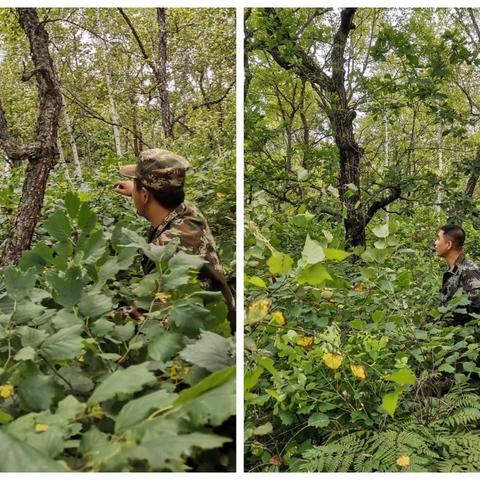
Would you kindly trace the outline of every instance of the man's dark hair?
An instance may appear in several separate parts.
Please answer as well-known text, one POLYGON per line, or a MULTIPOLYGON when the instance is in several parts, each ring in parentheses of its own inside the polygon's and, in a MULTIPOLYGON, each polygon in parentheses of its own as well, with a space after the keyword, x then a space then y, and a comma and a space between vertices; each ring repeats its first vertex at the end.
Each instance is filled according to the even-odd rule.
POLYGON ((183 190, 172 191, 164 190, 156 190, 149 187, 145 185, 137 178, 134 179, 134 184, 137 191, 140 191, 142 187, 146 189, 154 198, 159 204, 165 208, 173 209, 179 206, 185 199, 185 195, 183 190))
POLYGON ((443 231, 445 237, 452 242, 453 247, 457 250, 459 250, 463 247, 465 240, 465 232, 459 225, 453 224, 449 224, 442 226, 440 230, 443 231))

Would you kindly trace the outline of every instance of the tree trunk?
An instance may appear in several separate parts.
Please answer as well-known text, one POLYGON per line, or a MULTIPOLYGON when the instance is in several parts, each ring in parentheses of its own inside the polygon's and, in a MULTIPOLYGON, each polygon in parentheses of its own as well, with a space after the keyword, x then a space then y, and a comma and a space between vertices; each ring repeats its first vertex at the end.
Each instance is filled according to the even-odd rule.
POLYGON ((66 164, 63 148, 62 143, 60 138, 57 138, 57 145, 59 156, 59 163, 63 166, 65 174, 68 183, 72 188, 72 182, 67 163, 66 164))
POLYGON ((32 8, 18 8, 19 21, 29 41, 30 51, 34 69, 30 74, 24 74, 22 78, 25 82, 35 75, 37 85, 39 102, 34 143, 18 149, 10 137, 4 112, 0 104, 0 143, 9 158, 13 161, 28 160, 21 198, 15 219, 1 259, 0 265, 4 266, 16 264, 20 258, 22 252, 30 248, 33 234, 41 212, 48 176, 58 154, 57 145, 57 132, 62 102, 61 94, 55 69, 49 51, 49 37, 44 27, 44 23, 39 20, 36 9, 32 8))
POLYGON ((173 129, 170 102, 168 96, 168 85, 167 62, 167 17, 166 8, 157 8, 157 19, 159 30, 158 44, 159 64, 156 73, 158 88, 162 117, 162 125, 166 138, 173 138, 173 129))
POLYGON ((441 121, 438 127, 437 137, 438 155, 438 172, 440 179, 437 185, 436 190, 436 197, 435 212, 441 212, 442 192, 442 177, 444 168, 443 161, 443 126, 441 121))
POLYGON ((66 108, 66 104, 64 96, 62 94, 62 103, 64 120, 68 135, 70 147, 71 147, 73 161, 75 169, 75 175, 78 181, 82 184, 83 180, 82 170, 80 161, 76 142, 68 113, 66 108))
POLYGON ((464 194, 472 198, 479 178, 480 172, 480 146, 477 150, 476 155, 474 162, 472 166, 472 170, 465 189, 464 194))

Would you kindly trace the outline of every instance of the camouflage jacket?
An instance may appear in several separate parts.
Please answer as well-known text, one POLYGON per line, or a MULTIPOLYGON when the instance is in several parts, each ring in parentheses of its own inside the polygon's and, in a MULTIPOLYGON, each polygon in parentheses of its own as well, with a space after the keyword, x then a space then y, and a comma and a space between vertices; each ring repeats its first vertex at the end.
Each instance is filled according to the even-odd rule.
MULTIPOLYGON (((148 239, 149 243, 164 245, 177 238, 180 240, 178 248, 188 253, 195 254, 203 257, 208 263, 203 266, 199 274, 199 281, 205 290, 222 291, 228 308, 228 317, 233 332, 235 328, 235 300, 226 280, 222 266, 217 253, 214 239, 205 217, 195 205, 189 202, 184 202, 169 213, 159 226, 150 228, 148 239)), ((142 263, 145 274, 153 270, 155 264, 145 256, 142 263)))
MULTIPOLYGON (((440 296, 441 305, 445 306, 454 296, 459 289, 461 288, 470 301, 470 305, 466 308, 468 312, 480 313, 480 271, 476 264, 466 258, 462 252, 453 266, 447 268, 443 275, 442 286, 440 291, 441 297, 440 296)), ((464 323, 471 318, 467 315, 454 313, 454 319, 455 323, 460 324, 464 323)))

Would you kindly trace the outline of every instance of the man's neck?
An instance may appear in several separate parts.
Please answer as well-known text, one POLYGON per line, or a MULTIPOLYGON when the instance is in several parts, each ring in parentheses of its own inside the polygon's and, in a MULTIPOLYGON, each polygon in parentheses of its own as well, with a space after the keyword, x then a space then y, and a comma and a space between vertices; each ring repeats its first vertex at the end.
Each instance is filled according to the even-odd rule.
POLYGON ((445 257, 446 260, 450 268, 454 265, 455 265, 458 259, 463 252, 462 251, 454 250, 450 250, 445 257))
POLYGON ((157 228, 165 219, 171 212, 174 209, 168 209, 158 205, 153 211, 149 212, 147 218, 150 223, 152 227, 157 228))

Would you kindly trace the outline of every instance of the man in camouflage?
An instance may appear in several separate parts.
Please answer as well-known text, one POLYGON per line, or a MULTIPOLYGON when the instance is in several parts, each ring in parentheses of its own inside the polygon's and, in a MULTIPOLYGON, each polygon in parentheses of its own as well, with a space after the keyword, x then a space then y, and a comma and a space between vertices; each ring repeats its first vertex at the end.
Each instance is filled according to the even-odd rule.
POLYGON ((466 258, 462 250, 465 239, 465 231, 458 225, 449 224, 442 227, 438 233, 438 237, 435 243, 437 255, 444 258, 448 264, 443 276, 440 301, 443 307, 461 290, 468 297, 470 304, 467 308, 467 314, 456 312, 453 313, 453 323, 457 325, 462 325, 472 319, 470 313, 480 314, 480 271, 474 263, 466 258))
MULTIPOLYGON (((195 205, 184 200, 184 182, 189 163, 186 159, 171 152, 159 149, 150 149, 141 152, 138 163, 121 167, 119 173, 134 180, 117 182, 115 189, 116 192, 126 196, 131 196, 138 213, 149 221, 151 225, 148 236, 149 243, 164 245, 175 239, 179 239, 179 249, 201 256, 207 261, 199 273, 199 281, 204 289, 222 291, 228 308, 228 317, 232 330, 235 331, 235 302, 231 291, 227 283, 216 249, 215 242, 205 217, 195 205)), ((145 256, 142 263, 144 274, 151 272, 156 265, 145 256)))

